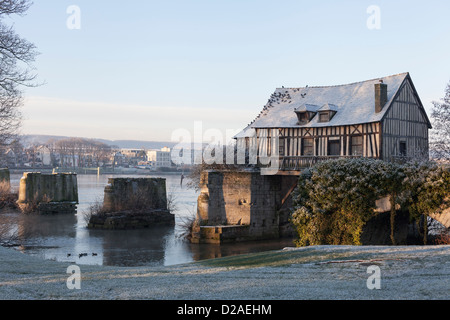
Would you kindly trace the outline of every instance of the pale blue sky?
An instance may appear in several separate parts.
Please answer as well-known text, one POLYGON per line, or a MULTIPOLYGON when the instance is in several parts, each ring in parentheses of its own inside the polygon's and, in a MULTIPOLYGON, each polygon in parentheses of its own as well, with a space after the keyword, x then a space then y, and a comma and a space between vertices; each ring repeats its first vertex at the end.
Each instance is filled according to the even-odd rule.
POLYGON ((172 131, 181 127, 193 132, 194 121, 203 121, 203 129, 242 129, 257 115, 276 87, 292 87, 345 84, 409 71, 427 111, 431 110, 431 101, 440 99, 450 78, 450 1, 266 1, 262 0, 190 1, 171 1, 37 0, 26 16, 12 18, 19 34, 36 44, 41 53, 35 64, 39 77, 47 85, 26 90, 25 118, 23 133, 65 135, 111 139, 170 140, 172 131), (68 30, 66 8, 76 4, 81 10, 81 30, 68 30), (370 5, 378 5, 381 11, 381 30, 368 30, 366 23, 369 15, 366 11, 370 5))

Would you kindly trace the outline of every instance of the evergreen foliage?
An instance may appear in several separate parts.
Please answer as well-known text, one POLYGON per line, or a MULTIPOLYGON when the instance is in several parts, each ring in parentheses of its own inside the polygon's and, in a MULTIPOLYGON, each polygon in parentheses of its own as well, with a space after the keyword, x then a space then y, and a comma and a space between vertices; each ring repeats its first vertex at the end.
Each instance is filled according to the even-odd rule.
POLYGON ((394 232, 396 207, 408 212, 411 219, 419 220, 423 215, 439 212, 450 205, 450 168, 427 162, 393 163, 375 159, 359 158, 357 159, 341 159, 325 161, 305 170, 300 177, 297 189, 294 195, 294 210, 291 220, 296 229, 298 236, 296 242, 297 246, 318 245, 336 245, 340 244, 353 245, 361 245, 360 238, 365 223, 377 214, 376 207, 376 201, 385 197, 389 197, 391 204, 391 241, 395 244, 394 232))

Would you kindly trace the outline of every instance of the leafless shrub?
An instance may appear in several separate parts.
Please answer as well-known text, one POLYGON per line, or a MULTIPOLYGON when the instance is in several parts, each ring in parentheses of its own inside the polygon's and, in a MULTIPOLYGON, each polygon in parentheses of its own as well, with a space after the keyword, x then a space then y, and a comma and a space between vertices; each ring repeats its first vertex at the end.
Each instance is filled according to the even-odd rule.
POLYGON ((450 83, 448 83, 445 90, 445 96, 439 101, 433 101, 433 106, 431 116, 433 128, 430 133, 430 150, 431 156, 435 159, 445 161, 450 161, 450 127, 448 124, 450 120, 450 83))
MULTIPOLYGON (((208 170, 233 171, 238 171, 244 168, 248 167, 252 167, 252 165, 245 164, 245 165, 238 164, 237 157, 237 149, 236 145, 229 144, 231 145, 223 146, 222 154, 223 158, 221 163, 215 163, 209 164, 202 158, 201 164, 197 164, 193 166, 190 172, 187 176, 187 187, 199 191, 200 189, 201 172, 208 170), (233 150, 233 160, 232 164, 227 162, 227 150, 233 150)), ((246 163, 248 163, 248 150, 246 150, 246 163)))
POLYGON ((446 229, 442 229, 439 234, 437 234, 434 238, 434 244, 437 245, 450 245, 450 229, 448 228, 446 229))
POLYGON ((0 220, 0 245, 3 246, 7 247, 16 245, 18 243, 19 239, 17 228, 15 227, 14 218, 9 216, 1 215, 0 220))
POLYGON ((9 183, 5 181, 1 181, 3 182, 0 182, 0 209, 10 208, 11 209, 16 209, 18 208, 17 203, 18 197, 18 193, 16 192, 12 192, 9 183))
POLYGON ((167 195, 167 210, 171 213, 175 213, 177 210, 178 212, 178 207, 176 194, 173 188, 171 188, 167 195))
POLYGON ((21 204, 19 207, 22 213, 29 215, 30 214, 38 213, 39 211, 39 205, 42 203, 48 203, 52 202, 52 200, 48 195, 44 194, 41 199, 42 200, 38 200, 38 198, 37 194, 33 197, 34 198, 26 203, 21 204))
POLYGON ((196 214, 190 210, 190 214, 187 216, 183 216, 179 217, 180 222, 178 224, 181 230, 180 235, 179 233, 178 238, 183 239, 189 241, 192 237, 193 230, 197 223, 196 214))
POLYGON ((89 224, 91 220, 91 218, 95 215, 101 215, 106 214, 106 210, 104 208, 103 204, 101 200, 96 200, 95 202, 91 204, 85 212, 83 212, 83 217, 86 224, 89 224))
POLYGON ((126 197, 122 198, 121 201, 115 202, 114 205, 107 211, 116 212, 125 211, 129 211, 137 213, 142 213, 149 210, 149 209, 153 209, 153 197, 143 190, 138 189, 134 192, 126 195, 126 197))
POLYGON ((10 183, 6 181, 1 181, 0 184, 0 196, 2 196, 2 197, 7 194, 11 193, 10 183))
POLYGON ((33 200, 26 203, 20 205, 20 209, 22 213, 29 215, 30 214, 36 213, 38 208, 38 202, 33 200))

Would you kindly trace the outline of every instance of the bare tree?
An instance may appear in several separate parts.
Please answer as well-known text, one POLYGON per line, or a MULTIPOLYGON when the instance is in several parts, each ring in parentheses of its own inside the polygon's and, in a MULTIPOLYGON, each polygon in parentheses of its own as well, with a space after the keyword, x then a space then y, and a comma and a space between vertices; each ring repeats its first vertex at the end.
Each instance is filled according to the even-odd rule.
POLYGON ((34 143, 30 145, 29 149, 28 149, 30 154, 31 160, 32 168, 35 169, 37 157, 36 156, 37 150, 40 144, 34 143))
POLYGON ((57 154, 58 153, 61 160, 61 166, 66 166, 70 163, 73 168, 78 167, 85 167, 94 165, 99 166, 99 162, 105 162, 111 157, 112 148, 106 144, 92 139, 78 138, 69 138, 56 141, 54 149, 57 154))
POLYGON ((92 155, 93 159, 95 159, 97 166, 100 166, 100 162, 105 163, 109 160, 110 156, 111 156, 112 150, 111 146, 108 145, 99 141, 97 141, 93 140, 92 142, 94 146, 94 152, 92 155))
POLYGON ((20 127, 22 118, 19 108, 22 104, 22 93, 21 88, 24 86, 28 87, 37 86, 34 82, 36 76, 31 65, 37 54, 35 46, 31 43, 17 35, 13 27, 5 24, 5 18, 12 15, 17 15, 21 16, 25 14, 32 3, 28 0, 2 0, 0 3, 0 146, 9 144, 16 136, 20 127))
MULTIPOLYGON (((232 144, 222 147, 222 156, 223 158, 222 163, 215 163, 207 164, 202 156, 200 164, 194 165, 191 170, 187 177, 188 181, 187 186, 197 191, 200 189, 201 173, 206 170, 232 171, 237 171, 253 166, 248 164, 242 165, 238 164, 237 157, 237 146, 232 144), (227 163, 227 150, 233 150, 233 163, 227 163)), ((248 149, 245 155, 247 159, 246 160, 248 163, 248 149)), ((205 148, 202 148, 202 154, 205 150, 205 148)), ((212 153, 217 152, 214 149, 212 153)))
POLYGON ((0 16, 3 15, 19 14, 20 15, 24 14, 29 8, 31 4, 28 0, 4 0, 0 1, 0 16))
POLYGON ((58 162, 56 157, 57 151, 57 142, 56 140, 52 138, 46 142, 46 144, 50 152, 51 158, 51 165, 54 167, 58 166, 58 162))
POLYGON ((433 107, 431 116, 433 124, 433 129, 431 133, 431 154, 433 158, 440 160, 450 160, 450 82, 446 87, 444 99, 443 97, 439 102, 433 102, 434 107, 433 107))

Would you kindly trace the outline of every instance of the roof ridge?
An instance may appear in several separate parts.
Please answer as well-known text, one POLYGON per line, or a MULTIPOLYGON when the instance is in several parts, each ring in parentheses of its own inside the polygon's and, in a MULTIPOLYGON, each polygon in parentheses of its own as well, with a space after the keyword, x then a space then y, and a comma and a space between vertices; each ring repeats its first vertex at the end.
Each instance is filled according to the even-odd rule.
POLYGON ((404 73, 400 73, 392 75, 381 77, 379 77, 367 80, 360 81, 344 84, 335 85, 321 86, 317 86, 297 87, 286 87, 276 88, 275 91, 280 90, 286 89, 291 90, 296 89, 296 90, 300 89, 319 88, 323 88, 338 87, 352 85, 360 83, 370 82, 373 81, 386 78, 409 74, 409 72, 402 72, 404 73))

